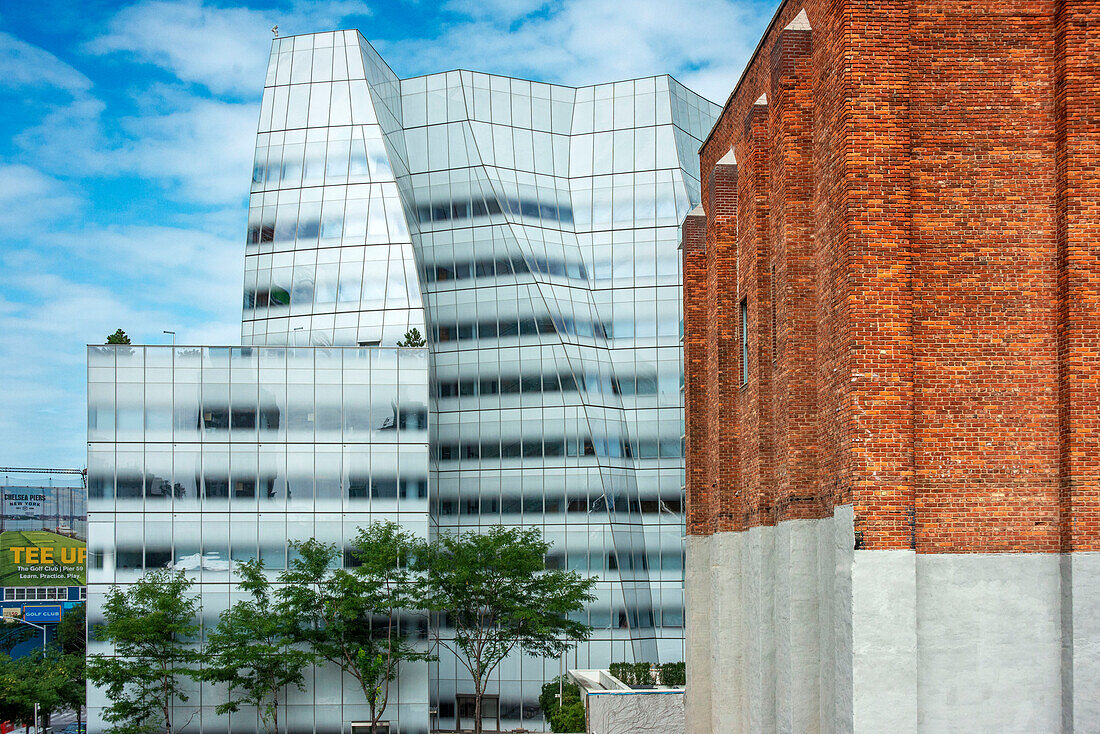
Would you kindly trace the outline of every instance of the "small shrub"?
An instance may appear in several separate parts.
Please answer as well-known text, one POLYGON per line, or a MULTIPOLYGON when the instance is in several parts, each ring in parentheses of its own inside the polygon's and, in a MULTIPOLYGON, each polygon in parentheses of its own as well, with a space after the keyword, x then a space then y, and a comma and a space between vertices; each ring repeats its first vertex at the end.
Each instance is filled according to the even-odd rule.
POLYGON ((564 705, 559 708, 551 715, 550 720, 551 731, 557 733, 569 733, 584 732, 586 728, 585 711, 583 703, 578 700, 564 705))
POLYGON ((615 678, 627 685, 631 685, 633 673, 630 663, 611 663, 609 666, 609 673, 615 678))
POLYGON ((609 671, 611 675, 629 686, 653 685, 653 681, 651 673, 651 664, 648 662, 639 662, 637 663, 613 663, 609 665, 609 671))
POLYGON ((676 662, 674 663, 665 663, 660 666, 660 683, 665 686, 674 687, 686 686, 686 666, 684 662, 676 662))
POLYGON ((585 722, 584 707, 579 686, 572 682, 565 676, 558 676, 543 685, 539 698, 540 707, 553 732, 580 732, 585 730, 585 722), (559 688, 559 681, 561 681, 561 692, 562 698, 560 704, 558 700, 559 688))

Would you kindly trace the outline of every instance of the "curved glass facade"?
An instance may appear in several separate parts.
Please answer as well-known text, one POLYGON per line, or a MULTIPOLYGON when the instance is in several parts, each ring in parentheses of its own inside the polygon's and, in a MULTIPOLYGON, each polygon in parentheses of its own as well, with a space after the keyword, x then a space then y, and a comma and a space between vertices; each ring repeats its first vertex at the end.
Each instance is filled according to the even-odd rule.
MULTIPOLYGON (((102 434, 95 404, 123 405, 131 399, 117 381, 132 370, 113 363, 101 386, 90 377, 90 466, 116 487, 122 461, 182 461, 184 480, 202 483, 188 459, 239 462, 256 475, 256 495, 238 501, 231 468, 227 499, 193 490, 193 508, 212 523, 254 523, 268 514, 267 481, 286 488, 286 510, 299 521, 311 513, 318 538, 343 542, 347 526, 395 508, 358 503, 393 499, 398 517, 424 534, 502 524, 540 527, 553 544, 549 563, 598 576, 597 600, 583 614, 595 630, 591 640, 568 652, 567 667, 600 668, 618 660, 683 660, 682 428, 678 225, 699 199, 697 150, 720 110, 665 75, 575 89, 461 70, 400 80, 355 30, 275 39, 260 118, 248 225, 242 339, 250 356, 311 354, 317 382, 314 420, 322 421, 322 374, 344 384, 324 394, 344 433, 319 433, 274 449, 259 427, 236 441, 230 407, 227 448, 125 434, 120 417, 102 434), (361 413, 364 400, 391 393, 402 407, 423 394, 426 415, 415 415, 415 448, 394 448, 398 469, 389 468, 390 442, 346 440, 349 416, 361 413), (419 365, 388 377, 346 369, 376 352, 419 365), (312 509, 289 506, 292 466, 305 477, 314 469, 312 509), (425 350, 389 350, 414 326, 429 340, 425 350)), ((465 670, 443 650, 439 661, 409 673, 387 718, 404 733, 455 725, 456 698, 473 691, 465 670)), ((537 693, 564 663, 517 655, 506 660, 492 680, 503 730, 538 722, 537 693)), ((107 525, 124 528, 120 513, 152 511, 122 509, 100 496, 103 560, 101 583, 123 578, 109 574, 107 525)), ((358 714, 347 704, 314 717, 311 730, 345 731, 358 714)), ((203 731, 226 731, 223 717, 199 716, 203 731)), ((259 531, 260 547, 286 538, 274 527, 259 531)), ((145 364, 168 353, 145 350, 145 364)), ((286 422, 295 408, 286 387, 286 422)), ((271 393, 261 373, 256 391, 271 393)))

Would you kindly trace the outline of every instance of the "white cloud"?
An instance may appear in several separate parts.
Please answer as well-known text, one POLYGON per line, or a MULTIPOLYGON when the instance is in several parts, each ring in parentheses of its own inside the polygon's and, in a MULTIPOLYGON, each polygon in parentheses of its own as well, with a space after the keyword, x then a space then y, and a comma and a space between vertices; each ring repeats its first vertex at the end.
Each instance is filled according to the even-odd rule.
POLYGON ((151 89, 143 113, 111 120, 112 131, 106 130, 103 102, 86 96, 56 108, 14 139, 25 152, 25 157, 54 172, 77 177, 135 175, 162 186, 167 198, 176 201, 223 205, 241 201, 249 192, 259 105, 218 100, 177 93, 155 95, 151 89), (56 140, 66 140, 65 146, 56 145, 56 140))
POLYGON ((180 325, 232 318, 239 319, 243 283, 244 237, 244 214, 235 232, 225 235, 192 228, 154 225, 127 225, 47 233, 32 251, 42 258, 37 264, 25 263, 22 269, 25 274, 13 285, 51 300, 57 278, 79 282, 90 280, 110 289, 104 292, 120 303, 133 303, 158 314, 158 319, 169 318, 174 313, 180 325))
POLYGON ((69 175, 87 175, 111 170, 109 145, 102 118, 106 105, 100 100, 90 95, 81 95, 65 103, 53 106, 46 114, 13 137, 13 141, 25 152, 28 159, 33 159, 36 165, 69 175))
POLYGON ((225 239, 209 233, 179 228, 130 226, 79 232, 42 233, 42 241, 32 248, 0 250, 0 324, 0 359, 4 389, 0 391, 0 464, 15 465, 59 464, 84 465, 85 344, 99 343, 120 326, 130 334, 135 343, 170 343, 171 337, 161 333, 165 329, 176 331, 178 343, 230 344, 240 341, 241 238, 225 239))
POLYGON ((25 164, 0 164, 0 224, 9 235, 13 232, 23 231, 39 226, 41 222, 71 214, 81 206, 81 198, 70 185, 25 164))
MULTIPOLYGON (((0 392, 0 465, 83 466, 85 453, 86 389, 86 343, 100 343, 119 326, 127 330, 136 343, 169 343, 171 339, 160 331, 175 325, 180 337, 223 337, 228 331, 228 322, 220 327, 206 321, 180 327, 178 309, 164 309, 107 286, 83 284, 51 273, 20 278, 19 285, 32 300, 25 302, 0 301, 0 362, 3 366, 3 388, 0 392)), ((239 322, 233 328, 239 341, 239 322)))
POLYGON ((547 0, 451 0, 443 6, 445 10, 474 17, 495 18, 506 23, 528 15, 552 4, 547 0))
POLYGON ((37 88, 54 87, 75 95, 87 92, 92 86, 91 80, 82 73, 46 50, 26 42, 8 33, 0 32, 0 87, 14 88, 33 87, 37 88))
POLYGON ((496 0, 487 6, 467 0, 456 0, 447 7, 461 15, 461 21, 447 27, 439 37, 378 43, 402 73, 426 73, 459 67, 575 85, 580 85, 668 73, 714 101, 723 102, 733 87, 769 16, 763 5, 719 0, 637 0, 628 4, 613 0, 568 0, 553 4, 530 1, 514 5, 496 0))
POLYGON ((85 93, 56 106, 34 124, 15 136, 15 140, 37 164, 57 173, 78 176, 136 175, 160 186, 169 200, 219 206, 244 200, 248 193, 259 107, 269 49, 270 27, 277 22, 287 31, 300 32, 330 29, 345 17, 368 14, 367 6, 353 0, 324 4, 296 2, 281 10, 255 10, 243 7, 217 8, 195 0, 146 0, 121 9, 108 23, 108 32, 93 39, 85 48, 97 54, 121 53, 166 69, 184 83, 199 83, 217 95, 241 96, 249 101, 236 101, 187 91, 178 84, 155 83, 133 91, 134 115, 109 118, 105 103, 85 93))
POLYGON ((272 26, 278 24, 283 35, 330 30, 346 17, 369 15, 369 8, 362 3, 348 0, 326 3, 297 2, 286 8, 258 10, 243 7, 223 8, 204 4, 201 0, 146 0, 120 10, 108 24, 108 32, 94 39, 88 46, 89 51, 102 54, 122 52, 167 70, 183 81, 202 84, 216 94, 233 93, 254 96, 261 91, 265 80, 272 26))
POLYGON ((259 105, 190 98, 183 107, 160 114, 155 113, 123 120, 122 125, 129 139, 116 153, 114 163, 118 170, 132 173, 167 184, 169 197, 207 204, 222 205, 241 200, 249 193, 259 105))
POLYGON ((0 317, 0 362, 3 366, 4 389, 0 391, 0 462, 9 465, 83 465, 85 412, 84 368, 85 343, 102 339, 121 324, 135 322, 137 312, 104 287, 76 283, 52 274, 34 273, 20 277, 16 285, 29 300, 21 302, 7 301, 0 317))

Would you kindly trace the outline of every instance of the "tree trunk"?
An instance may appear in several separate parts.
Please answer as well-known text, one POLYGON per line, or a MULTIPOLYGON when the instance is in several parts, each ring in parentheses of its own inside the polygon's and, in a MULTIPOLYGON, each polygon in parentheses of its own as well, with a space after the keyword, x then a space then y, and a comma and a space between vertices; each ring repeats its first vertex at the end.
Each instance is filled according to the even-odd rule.
POLYGON ((81 727, 82 723, 82 706, 78 703, 76 708, 77 720, 77 728, 78 734, 80 734, 81 727))
POLYGON ((171 698, 168 692, 169 684, 168 677, 162 678, 162 695, 163 697, 162 710, 164 718, 165 734, 173 734, 172 730, 171 715, 171 698))
POLYGON ((475 684, 475 710, 474 714, 475 720, 475 734, 482 734, 483 729, 482 720, 482 687, 480 681, 476 681, 475 684))
POLYGON ((279 730, 278 719, 278 698, 276 693, 273 703, 273 722, 274 730, 275 734, 278 734, 279 730))

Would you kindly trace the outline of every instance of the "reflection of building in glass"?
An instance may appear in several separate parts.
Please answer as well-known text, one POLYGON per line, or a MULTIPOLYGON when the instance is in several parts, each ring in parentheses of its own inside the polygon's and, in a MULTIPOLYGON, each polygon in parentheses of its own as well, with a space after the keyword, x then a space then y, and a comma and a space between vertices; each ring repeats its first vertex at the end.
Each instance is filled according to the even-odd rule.
MULTIPOLYGON (((553 544, 550 563, 599 576, 598 600, 585 612, 596 634, 570 655, 570 667, 603 667, 613 660, 675 661, 683 658, 680 308, 678 226, 699 195, 696 150, 719 109, 665 76, 575 89, 462 71, 399 80, 356 31, 276 39, 260 119, 248 228, 242 348, 91 348, 89 359, 91 510, 94 584, 131 580, 145 568, 170 565, 190 570, 201 583, 205 618, 212 621, 229 601, 229 561, 259 553, 274 569, 285 563, 286 540, 313 536, 341 543, 371 518, 396 517, 423 534, 502 523, 539 526, 553 544), (413 326, 430 340, 425 350, 389 349, 413 326)), ((454 721, 457 698, 473 690, 460 666, 444 652, 439 662, 407 670, 387 717, 402 733, 427 731, 429 704, 443 725, 454 721)), ((291 697, 291 727, 335 732, 364 717, 358 693, 319 668, 306 693, 291 697)), ((538 719, 538 690, 561 664, 517 655, 506 661, 493 685, 504 730, 538 719)), ((193 699, 205 731, 226 731, 231 722, 212 713, 218 694, 202 690, 193 699)))

